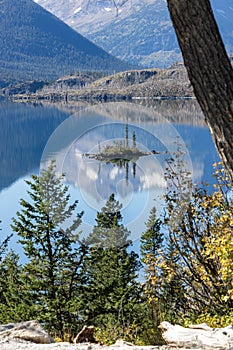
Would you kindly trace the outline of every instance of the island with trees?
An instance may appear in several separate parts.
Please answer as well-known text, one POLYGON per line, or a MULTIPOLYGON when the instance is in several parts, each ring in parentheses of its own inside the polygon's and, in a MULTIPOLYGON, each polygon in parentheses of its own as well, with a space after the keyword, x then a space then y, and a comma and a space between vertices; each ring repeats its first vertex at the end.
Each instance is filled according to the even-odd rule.
POLYGON ((100 143, 98 146, 98 153, 85 153, 84 156, 97 160, 102 161, 108 163, 112 163, 117 164, 121 167, 122 161, 127 162, 131 161, 135 164, 139 158, 143 156, 148 156, 154 154, 160 154, 162 153, 154 150, 150 151, 144 151, 140 150, 137 146, 136 135, 135 131, 133 131, 132 136, 132 141, 130 146, 129 137, 129 131, 128 124, 126 124, 125 131, 125 138, 118 140, 114 140, 113 144, 107 144, 101 149, 100 143))

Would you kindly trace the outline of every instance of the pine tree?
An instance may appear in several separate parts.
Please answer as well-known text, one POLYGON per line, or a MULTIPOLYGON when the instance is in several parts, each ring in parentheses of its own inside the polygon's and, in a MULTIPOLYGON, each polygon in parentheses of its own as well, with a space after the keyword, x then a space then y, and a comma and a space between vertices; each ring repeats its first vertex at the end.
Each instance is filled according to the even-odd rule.
POLYGON ((82 245, 80 248, 74 248, 73 244, 77 236, 77 230, 81 222, 82 213, 78 213, 72 218, 77 206, 77 201, 70 205, 69 203, 70 197, 68 193, 68 188, 62 184, 63 176, 57 178, 55 172, 55 163, 52 161, 47 170, 42 171, 40 176, 32 175, 32 180, 26 182, 30 189, 28 193, 30 197, 30 201, 21 199, 20 203, 22 207, 21 211, 17 212, 17 218, 13 219, 12 229, 19 235, 19 240, 29 261, 23 268, 22 273, 22 277, 26 289, 35 307, 35 313, 34 317, 45 323, 49 331, 63 339, 64 333, 70 326, 74 313, 72 301, 76 294, 80 285, 79 270, 85 250, 82 245))
POLYGON ((146 281, 146 292, 148 296, 149 300, 153 300, 156 296, 155 297, 156 290, 155 283, 158 273, 159 265, 159 261, 164 237, 162 232, 161 234, 161 227, 162 223, 160 219, 156 215, 156 209, 157 208, 153 207, 150 212, 148 220, 146 223, 147 230, 142 234, 140 244, 141 259, 144 264, 145 277, 146 281))
POLYGON ((33 303, 25 289, 25 286, 21 278, 21 271, 22 267, 19 263, 19 255, 11 250, 5 257, 1 263, 0 276, 0 307, 1 311, 0 318, 0 323, 20 322, 22 319, 27 320, 33 319, 34 315, 33 308, 33 303))
POLYGON ((153 207, 150 212, 150 214, 147 222, 146 223, 147 230, 142 234, 141 239, 140 251, 142 256, 142 262, 150 266, 153 262, 155 257, 158 256, 160 250, 162 246, 163 240, 163 235, 161 232, 161 226, 162 222, 161 221, 156 215, 156 209, 157 208, 153 207))
POLYGON ((155 336, 159 337, 157 329, 161 321, 162 307, 158 297, 158 284, 159 266, 160 256, 162 248, 164 238, 161 229, 162 222, 157 216, 155 207, 153 207, 150 212, 148 220, 145 224, 147 229, 142 235, 140 244, 141 260, 144 265, 145 281, 144 288, 144 292, 148 303, 147 307, 149 311, 147 316, 150 318, 155 330, 155 336))
POLYGON ((179 253, 176 248, 173 238, 171 234, 167 233, 166 242, 166 247, 164 250, 162 259, 160 264, 161 270, 158 282, 157 287, 159 286, 159 290, 158 297, 160 299, 163 306, 163 312, 167 320, 173 322, 176 320, 179 321, 181 315, 185 313, 187 308, 187 298, 185 295, 185 289, 183 285, 183 275, 181 258, 179 253))
POLYGON ((96 223, 91 234, 87 240, 89 244, 89 253, 86 259, 86 273, 87 277, 86 296, 86 316, 88 321, 101 327, 103 330, 111 325, 111 327, 117 327, 118 331, 116 337, 123 336, 126 327, 135 321, 135 310, 140 298, 140 290, 137 280, 136 282, 137 275, 140 265, 137 254, 127 251, 131 244, 128 239, 129 231, 119 222, 122 220, 121 209, 121 205, 115 198, 114 194, 112 194, 101 211, 97 213, 96 223))
POLYGON ((96 247, 100 247, 111 248, 128 246, 131 242, 128 240, 129 232, 120 222, 122 221, 122 217, 121 213, 122 205, 115 198, 114 194, 111 194, 105 205, 100 212, 97 213, 96 224, 93 229, 92 233, 91 233, 86 241, 86 243, 96 247))
MULTIPOLYGON (((3 254, 5 253, 8 246, 8 244, 12 236, 12 234, 8 235, 1 243, 0 241, 0 262, 1 262, 3 254)), ((1 232, 3 230, 1 229, 0 229, 1 232)), ((1 224, 1 220, 0 222, 1 224)))
MULTIPOLYGON (((4 292, 6 288, 6 282, 4 274, 4 267, 3 263, 4 259, 4 255, 6 252, 8 245, 9 242, 12 236, 12 234, 10 234, 1 242, 0 243, 0 304, 4 304, 5 302, 4 292)), ((0 229, 1 232, 3 230, 1 229, 0 229)), ((1 224, 1 220, 0 222, 1 224)))

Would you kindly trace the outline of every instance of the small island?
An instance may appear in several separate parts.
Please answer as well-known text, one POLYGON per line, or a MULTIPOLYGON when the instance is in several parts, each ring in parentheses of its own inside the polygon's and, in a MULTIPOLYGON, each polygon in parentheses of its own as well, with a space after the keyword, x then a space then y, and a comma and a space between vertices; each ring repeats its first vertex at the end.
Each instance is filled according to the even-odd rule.
POLYGON ((128 122, 125 128, 125 138, 123 139, 114 140, 112 144, 107 144, 101 149, 100 143, 99 145, 97 153, 86 153, 82 156, 99 161, 100 163, 103 162, 106 164, 112 164, 121 168, 125 168, 126 174, 126 182, 128 183, 129 172, 129 168, 130 162, 132 165, 132 172, 134 179, 136 175, 136 164, 139 158, 145 156, 153 155, 157 154, 166 153, 168 152, 159 152, 154 150, 150 151, 143 151, 138 148, 136 140, 136 134, 134 130, 132 134, 132 139, 129 143, 129 137, 128 122))
POLYGON ((86 153, 85 156, 87 156, 90 158, 95 159, 100 161, 111 162, 116 162, 120 160, 137 162, 136 161, 142 156, 147 156, 152 154, 152 152, 145 152, 141 151, 136 147, 124 147, 121 142, 117 142, 113 145, 106 145, 102 151, 97 153, 90 154, 86 153))
POLYGON ((136 135, 134 130, 132 136, 132 146, 129 146, 128 128, 128 124, 126 124, 125 136, 125 140, 115 140, 112 145, 108 144, 103 147, 102 151, 100 145, 99 146, 98 153, 91 153, 93 154, 86 153, 85 156, 96 160, 103 161, 107 163, 115 163, 119 165, 122 161, 127 162, 132 161, 134 164, 142 156, 147 156, 152 154, 156 151, 149 152, 139 150, 136 145, 136 135))

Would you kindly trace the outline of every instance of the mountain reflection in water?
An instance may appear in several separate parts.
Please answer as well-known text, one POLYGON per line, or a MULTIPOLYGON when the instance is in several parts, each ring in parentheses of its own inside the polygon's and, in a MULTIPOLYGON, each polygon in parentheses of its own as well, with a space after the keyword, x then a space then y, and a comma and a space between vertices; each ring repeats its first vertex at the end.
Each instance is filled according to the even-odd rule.
POLYGON ((144 223, 147 219, 151 206, 157 205, 158 211, 162 206, 161 197, 165 190, 166 183, 164 177, 167 158, 176 152, 176 147, 174 141, 180 140, 183 148, 187 150, 186 161, 187 168, 193 169, 193 178, 196 183, 202 180, 211 182, 212 164, 219 159, 208 130, 196 101, 154 101, 153 106, 145 107, 131 103, 111 103, 82 107, 67 104, 46 106, 40 105, 16 104, 9 102, 1 102, 0 115, 1 126, 0 131, 0 146, 2 165, 0 175, 0 198, 1 208, 0 215, 2 232, 5 236, 10 230, 10 221, 19 208, 19 198, 26 198, 26 188, 23 180, 31 174, 39 171, 39 167, 43 167, 52 159, 56 159, 59 174, 63 171, 66 175, 66 180, 73 198, 79 200, 78 211, 84 210, 84 228, 90 231, 96 216, 96 211, 101 209, 109 195, 113 192, 117 193, 119 200, 123 202, 123 213, 124 221, 134 233, 133 239, 137 239, 139 230, 144 230, 144 223), (115 142, 125 140, 125 133, 126 125, 128 125, 128 137, 131 144, 134 132, 136 136, 136 146, 142 152, 150 152, 154 150, 159 153, 128 161, 123 160, 121 165, 85 157, 84 153, 97 153, 98 149, 115 142))
MULTIPOLYGON (((176 109, 162 108, 164 114, 161 114, 161 103, 154 109, 128 103, 110 103, 92 106, 64 121, 57 129, 48 142, 43 155, 41 167, 45 167, 51 159, 55 158, 58 168, 58 174, 66 173, 65 179, 71 190, 80 200, 80 206, 87 215, 84 219, 87 229, 91 230, 96 212, 101 210, 109 196, 113 193, 117 194, 117 198, 123 205, 124 222, 133 233, 131 239, 135 239, 144 228, 144 224, 152 207, 155 205, 159 214, 163 208, 163 201, 162 197, 166 188, 165 172, 168 165, 168 159, 174 158, 178 151, 182 153, 184 170, 191 173, 194 181, 199 181, 204 175, 204 168, 207 154, 211 151, 211 156, 218 157, 209 148, 204 146, 207 140, 202 138, 203 131, 209 136, 200 110, 193 101, 189 101, 189 110, 183 109, 177 102, 176 109), (203 146, 202 154, 195 155, 196 141, 203 146), (128 156, 132 149, 138 150, 138 157, 128 156), (119 150, 123 146, 129 150, 123 151, 121 159, 119 150), (178 130, 184 127, 185 133, 189 130, 190 134, 183 134, 178 130), (195 133, 193 138, 191 130, 196 130, 199 136, 195 133), (174 124, 177 114, 179 115, 178 122, 174 124), (63 134, 62 145, 58 142, 63 134), (192 122, 196 125, 191 126, 192 122)), ((214 151, 210 137, 208 141, 214 151)), ((164 105, 169 107, 169 102, 164 105)))

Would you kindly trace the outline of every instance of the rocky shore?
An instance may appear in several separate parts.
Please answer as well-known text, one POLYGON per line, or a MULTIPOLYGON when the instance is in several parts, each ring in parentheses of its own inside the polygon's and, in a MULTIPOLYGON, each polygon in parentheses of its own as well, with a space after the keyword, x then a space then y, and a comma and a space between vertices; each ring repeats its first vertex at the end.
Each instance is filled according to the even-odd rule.
MULTIPOLYGON (((53 349, 62 350, 176 350, 174 349, 181 350, 187 350, 186 348, 169 347, 165 345, 160 347, 158 346, 140 346, 128 345, 123 342, 121 343, 108 346, 99 345, 87 343, 79 344, 72 344, 64 342, 63 343, 41 344, 36 344, 31 342, 2 339, 0 337, 0 350, 55 350, 53 349)), ((203 350, 200 348, 196 348, 190 349, 190 348, 188 350, 203 350)))
POLYGON ((63 342, 57 344, 43 328, 38 321, 34 320, 20 323, 13 323, 0 326, 0 350, 48 350, 52 349, 69 350, 172 350, 176 349, 183 350, 233 350, 233 327, 229 326, 224 328, 213 328, 209 327, 205 324, 190 326, 188 329, 178 325, 173 325, 166 321, 161 323, 159 327, 162 330, 164 339, 168 345, 158 346, 137 346, 120 339, 115 344, 108 346, 97 343, 94 338, 94 326, 84 326, 77 336, 74 340, 74 344, 63 342), (87 338, 91 340, 88 343, 87 338))
POLYGON ((53 102, 64 101, 68 102, 75 101, 119 101, 125 100, 129 101, 137 99, 162 99, 189 98, 194 96, 192 88, 187 75, 186 69, 182 63, 177 63, 166 69, 147 69, 126 71, 107 76, 101 78, 75 75, 63 77, 49 84, 45 82, 29 82, 7 87, 1 90, 0 94, 15 101, 49 101, 53 102))

